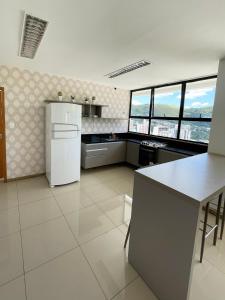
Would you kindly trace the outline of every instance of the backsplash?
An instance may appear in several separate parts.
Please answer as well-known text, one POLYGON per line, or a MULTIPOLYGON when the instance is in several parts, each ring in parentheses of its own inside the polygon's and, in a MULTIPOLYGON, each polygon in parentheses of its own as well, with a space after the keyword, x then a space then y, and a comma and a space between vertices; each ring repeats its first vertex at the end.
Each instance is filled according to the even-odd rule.
MULTIPOLYGON (((8 178, 12 178, 26 176, 45 172, 45 143, 44 120, 44 106, 43 101, 46 99, 57 99, 57 92, 62 90, 64 99, 69 99, 70 95, 74 95, 76 100, 80 101, 87 97, 96 96, 96 103, 109 105, 105 108, 107 117, 115 117, 122 112, 124 117, 128 119, 129 105, 129 91, 106 86, 59 76, 28 71, 2 65, 0 68, 0 86, 5 87, 6 123, 7 170, 8 178)), ((82 118, 82 133, 97 133, 120 132, 126 132, 128 128, 128 120, 116 119, 94 119, 82 118)))

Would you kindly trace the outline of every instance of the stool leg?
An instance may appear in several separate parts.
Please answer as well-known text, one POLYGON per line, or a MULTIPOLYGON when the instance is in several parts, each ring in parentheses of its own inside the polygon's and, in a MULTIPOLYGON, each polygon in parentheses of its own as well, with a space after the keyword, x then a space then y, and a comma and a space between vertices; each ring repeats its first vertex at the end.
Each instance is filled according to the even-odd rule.
POLYGON ((130 222, 129 224, 126 236, 124 246, 124 250, 126 247, 127 243, 130 232, 130 222))
POLYGON ((215 228, 214 235, 213 245, 215 246, 217 242, 218 230, 219 225, 220 213, 221 208, 222 196, 222 192, 219 196, 217 211, 216 216, 216 223, 217 227, 215 228))
POLYGON ((205 238, 207 226, 208 219, 209 205, 209 201, 206 205, 204 220, 203 230, 202 235, 201 250, 200 255, 200 263, 202 263, 204 251, 205 243, 205 238))
POLYGON ((223 211, 222 220, 221 227, 220 238, 222 241, 224 229, 225 219, 225 200, 224 198, 223 211))

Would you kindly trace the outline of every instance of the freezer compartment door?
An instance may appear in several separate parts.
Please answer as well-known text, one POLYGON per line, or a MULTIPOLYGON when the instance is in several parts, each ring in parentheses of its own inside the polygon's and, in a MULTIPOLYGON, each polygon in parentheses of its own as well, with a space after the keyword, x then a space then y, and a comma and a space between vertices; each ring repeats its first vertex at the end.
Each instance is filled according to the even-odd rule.
POLYGON ((51 103, 51 123, 66 124, 77 124, 79 131, 81 127, 81 105, 72 104, 68 103, 51 103))
POLYGON ((79 130, 79 125, 77 124, 65 124, 53 123, 52 126, 52 131, 70 131, 79 130))
POLYGON ((52 134, 52 139, 72 139, 79 138, 80 136, 80 131, 53 131, 52 134))
POLYGON ((67 184, 76 181, 80 181, 80 157, 81 149, 80 134, 79 137, 72 139, 55 139, 51 141, 52 145, 51 146, 51 179, 50 185, 58 185, 67 184))

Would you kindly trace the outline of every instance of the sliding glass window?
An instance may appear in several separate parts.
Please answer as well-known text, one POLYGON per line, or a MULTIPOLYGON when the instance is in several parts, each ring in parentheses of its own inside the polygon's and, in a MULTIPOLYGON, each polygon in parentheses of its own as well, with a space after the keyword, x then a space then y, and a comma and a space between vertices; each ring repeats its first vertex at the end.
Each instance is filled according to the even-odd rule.
POLYGON ((208 143, 215 95, 216 83, 216 76, 212 76, 207 78, 182 82, 174 84, 148 88, 149 89, 135 91, 131 92, 131 101, 130 114, 129 131, 139 133, 170 138, 179 139, 204 143, 208 143))
POLYGON ((136 92, 132 93, 131 106, 131 116, 138 116, 145 117, 149 117, 150 102, 151 94, 151 90, 143 90, 145 91, 136 92))
POLYGON ((216 86, 216 79, 212 79, 208 80, 204 80, 188 83, 186 85, 186 89, 184 99, 184 106, 183 117, 181 121, 180 135, 179 138, 181 139, 193 141, 198 142, 208 143, 210 131, 212 114, 214 102, 216 86))
POLYGON ((149 119, 137 118, 131 118, 130 121, 129 127, 129 131, 137 133, 148 134, 149 126, 149 119))
POLYGON ((149 130, 149 116, 150 112, 151 94, 151 89, 149 90, 145 90, 132 93, 131 102, 130 118, 129 127, 129 131, 138 133, 147 134, 148 134, 149 130))
POLYGON ((181 92, 182 88, 181 84, 177 84, 179 85, 175 85, 157 88, 154 89, 154 99, 152 107, 152 116, 150 128, 150 134, 152 135, 165 137, 172 138, 177 138, 178 130, 178 119, 180 110, 181 96, 181 92))
POLYGON ((160 117, 179 117, 180 106, 181 100, 181 85, 175 85, 166 87, 159 88, 155 88, 154 93, 154 103, 153 116, 160 117))
POLYGON ((215 95, 216 83, 216 79, 211 79, 209 80, 204 80, 188 83, 186 85, 185 99, 184 106, 184 112, 183 116, 185 117, 194 118, 211 118, 213 109, 215 95))

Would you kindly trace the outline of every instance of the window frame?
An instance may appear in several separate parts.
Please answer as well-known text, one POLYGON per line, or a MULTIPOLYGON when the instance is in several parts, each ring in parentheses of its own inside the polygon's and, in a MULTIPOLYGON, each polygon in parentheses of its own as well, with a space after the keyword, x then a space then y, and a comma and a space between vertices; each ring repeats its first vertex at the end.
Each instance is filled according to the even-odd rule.
POLYGON ((182 121, 186 121, 207 122, 211 123, 212 119, 213 118, 209 118, 201 117, 200 118, 186 117, 183 116, 184 110, 185 99, 186 85, 189 83, 213 79, 217 79, 217 75, 213 75, 205 77, 204 77, 187 80, 159 85, 146 87, 145 88, 135 89, 130 91, 130 102, 129 113, 128 132, 146 136, 154 137, 157 138, 157 137, 166 139, 171 140, 177 140, 182 141, 188 143, 194 143, 208 145, 208 143, 201 142, 189 140, 180 139, 180 135, 181 125, 182 121), (180 103, 179 116, 177 117, 167 117, 153 116, 154 102, 154 97, 155 89, 165 87, 177 85, 181 84, 181 99, 180 103), (131 114, 132 102, 132 94, 135 92, 139 91, 143 91, 144 90, 151 90, 149 110, 149 115, 147 116, 132 116, 131 114), (156 135, 151 135, 150 132, 151 124, 151 120, 173 120, 178 121, 178 129, 176 138, 167 137, 156 135), (149 123, 148 134, 146 134, 134 132, 130 130, 130 119, 133 119, 131 118, 144 119, 149 119, 149 123))

